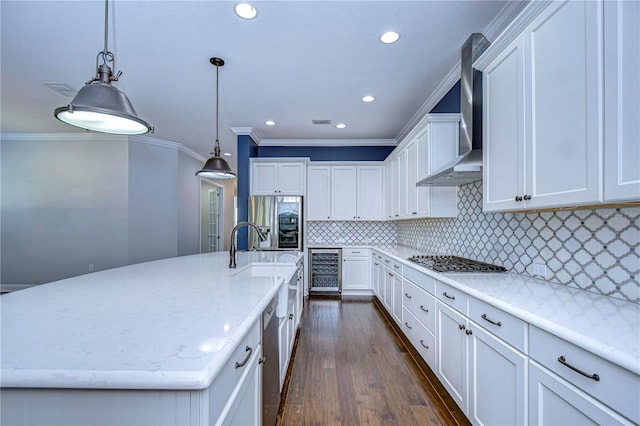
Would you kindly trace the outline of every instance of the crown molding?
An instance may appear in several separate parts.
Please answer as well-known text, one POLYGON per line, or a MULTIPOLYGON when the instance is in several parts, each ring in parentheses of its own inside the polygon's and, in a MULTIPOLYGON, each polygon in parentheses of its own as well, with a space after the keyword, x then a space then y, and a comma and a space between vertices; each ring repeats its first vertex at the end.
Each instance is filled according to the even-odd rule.
POLYGON ((143 143, 151 145, 159 146, 178 150, 183 144, 175 142, 154 138, 150 137, 141 135, 129 135, 129 141, 143 143))
POLYGON ((329 147, 352 146, 396 146, 398 142, 394 139, 264 139, 258 144, 261 146, 316 146, 329 147))
POLYGON ((245 135, 247 135, 251 137, 251 138, 256 144, 260 145, 262 140, 262 138, 261 138, 253 127, 231 127, 230 130, 236 134, 236 136, 245 135))
POLYGON ((128 141, 128 136, 124 135, 119 135, 100 133, 94 133, 88 132, 86 133, 4 133, 0 134, 0 139, 3 140, 26 141, 84 141, 88 140, 103 141, 113 141, 115 140, 128 141))

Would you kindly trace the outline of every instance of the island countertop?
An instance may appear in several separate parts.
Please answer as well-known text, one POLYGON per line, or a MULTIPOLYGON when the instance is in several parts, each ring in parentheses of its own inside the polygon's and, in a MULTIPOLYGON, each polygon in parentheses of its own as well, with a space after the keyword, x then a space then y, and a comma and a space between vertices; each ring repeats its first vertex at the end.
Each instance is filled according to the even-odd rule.
POLYGON ((63 280, 4 295, 0 299, 1 331, 1 359, 0 386, 5 387, 126 389, 202 389, 209 386, 234 349, 286 280, 276 276, 253 276, 244 272, 248 266, 263 264, 295 266, 302 252, 239 252, 237 256, 238 270, 228 269, 229 253, 219 252, 166 259, 107 270, 63 280))

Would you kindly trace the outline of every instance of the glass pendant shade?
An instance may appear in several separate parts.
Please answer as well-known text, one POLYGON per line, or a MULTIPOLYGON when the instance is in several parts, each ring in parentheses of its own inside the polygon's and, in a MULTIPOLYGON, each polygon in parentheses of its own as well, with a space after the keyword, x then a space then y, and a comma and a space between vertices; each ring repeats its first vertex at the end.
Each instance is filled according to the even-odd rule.
POLYGON ((147 122, 139 118, 130 101, 124 93, 109 83, 94 82, 82 87, 69 105, 55 109, 54 114, 57 119, 71 125, 93 131, 117 134, 134 135, 147 133, 153 129, 147 122))

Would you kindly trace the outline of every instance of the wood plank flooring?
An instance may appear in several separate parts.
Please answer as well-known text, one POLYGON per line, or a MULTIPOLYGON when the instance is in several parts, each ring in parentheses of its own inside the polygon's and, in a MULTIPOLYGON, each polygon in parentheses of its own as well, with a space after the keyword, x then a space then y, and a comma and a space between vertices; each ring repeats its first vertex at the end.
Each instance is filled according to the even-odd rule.
POLYGON ((446 407, 381 313, 370 300, 342 300, 308 299, 306 304, 296 350, 285 386, 278 424, 287 425, 454 425, 459 423, 446 407))

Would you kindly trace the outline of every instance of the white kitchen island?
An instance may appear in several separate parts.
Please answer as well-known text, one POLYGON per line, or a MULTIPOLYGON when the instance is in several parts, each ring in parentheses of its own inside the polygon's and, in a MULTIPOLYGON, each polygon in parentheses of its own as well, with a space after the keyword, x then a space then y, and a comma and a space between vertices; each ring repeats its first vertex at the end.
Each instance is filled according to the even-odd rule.
MULTIPOLYGON (((229 253, 214 253, 173 258, 103 271, 46 284, 0 297, 1 323, 0 345, 1 424, 214 424, 225 416, 229 421, 229 402, 247 390, 235 385, 257 371, 260 352, 260 319, 262 312, 296 270, 296 263, 303 254, 298 252, 239 252, 237 256, 238 269, 228 269, 229 253), (234 368, 234 363, 247 361, 247 369, 234 368)), ((249 389, 259 401, 259 376, 249 389)))

